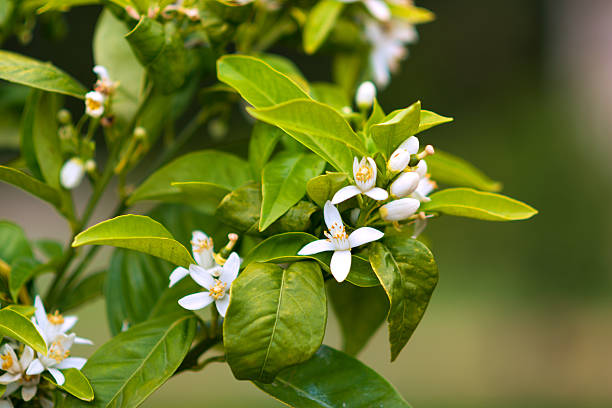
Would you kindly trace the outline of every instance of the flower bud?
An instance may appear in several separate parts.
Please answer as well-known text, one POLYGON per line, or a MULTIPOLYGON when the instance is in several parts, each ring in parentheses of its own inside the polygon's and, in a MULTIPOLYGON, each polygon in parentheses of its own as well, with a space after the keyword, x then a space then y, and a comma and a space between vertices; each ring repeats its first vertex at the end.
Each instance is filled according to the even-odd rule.
POLYGON ((219 140, 224 139, 228 132, 228 126, 223 120, 219 119, 214 119, 209 122, 208 129, 210 136, 215 140, 219 140))
POLYGON ((86 114, 92 117, 97 118, 101 116, 104 112, 104 105, 105 99, 104 95, 97 91, 89 91, 85 96, 85 100, 86 114))
POLYGON ((145 140, 147 136, 147 132, 145 128, 139 126, 135 128, 133 134, 135 139, 138 140, 145 140))
POLYGON ((402 173, 391 185, 390 190, 391 195, 398 198, 405 197, 409 195, 416 189, 419 184, 420 178, 419 174, 413 171, 411 171, 402 173))
POLYGON ((93 173, 96 169, 96 164, 94 160, 92 159, 90 159, 86 161, 84 165, 85 170, 89 173, 93 173))
POLYGON ((60 181, 62 186, 67 189, 72 189, 78 186, 81 182, 85 173, 85 169, 83 161, 77 157, 73 157, 64 164, 61 170, 60 175, 60 181))
POLYGON ((426 176, 428 169, 428 168, 427 164, 425 160, 421 160, 418 164, 416 170, 416 172, 421 178, 426 176))
POLYGON ((408 138, 394 151, 389 159, 387 167, 392 172, 398 172, 404 170, 409 164, 411 160, 411 156, 417 153, 419 148, 419 140, 414 135, 408 138))
POLYGON ((361 83, 357 90, 356 95, 356 102, 357 106, 361 109, 367 109, 371 107, 373 103, 376 96, 376 88, 374 84, 370 81, 365 82, 361 83))
POLYGON ((395 200, 384 205, 379 209, 380 214, 383 220, 388 221, 398 221, 406 219, 410 217, 415 214, 418 209, 420 205, 419 200, 412 198, 400 198, 402 199, 395 200))
POLYGON ((63 125, 67 125, 71 123, 72 119, 71 115, 69 111, 65 109, 62 109, 58 111, 57 115, 57 119, 59 123, 63 125))

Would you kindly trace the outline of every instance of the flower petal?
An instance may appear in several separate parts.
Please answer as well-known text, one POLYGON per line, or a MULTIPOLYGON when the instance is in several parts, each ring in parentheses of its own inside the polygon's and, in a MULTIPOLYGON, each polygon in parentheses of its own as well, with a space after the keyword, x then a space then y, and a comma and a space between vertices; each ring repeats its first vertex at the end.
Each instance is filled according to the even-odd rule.
POLYGON ((387 191, 383 189, 378 187, 375 187, 363 193, 366 195, 371 198, 375 200, 382 201, 387 199, 389 195, 387 191))
POLYGON ((78 357, 68 357, 63 360, 55 366, 58 369, 63 369, 76 368, 80 370, 84 366, 87 361, 87 359, 78 357))
POLYGON ((398 148, 407 150, 409 154, 417 154, 418 152, 420 143, 418 138, 415 136, 411 136, 408 138, 403 142, 402 142, 398 148))
POLYGON ((34 352, 32 348, 28 346, 25 346, 24 351, 23 351, 21 356, 19 362, 22 368, 22 369, 28 367, 32 361, 34 357, 34 352))
POLYGON ((0 384, 6 385, 14 382, 20 379, 21 377, 21 373, 13 374, 7 372, 0 376, 0 384))
POLYGON ((241 262, 240 258, 236 252, 232 252, 229 256, 224 265, 223 264, 223 269, 219 278, 223 282, 229 285, 235 280, 238 274, 241 262))
POLYGON ((189 268, 189 272, 192 279, 201 286, 207 289, 212 288, 215 284, 215 279, 211 275, 211 274, 201 267, 197 265, 192 264, 189 268))
POLYGON ((369 227, 363 227, 356 230, 350 234, 348 239, 351 249, 361 245, 381 239, 384 235, 384 233, 376 229, 369 227))
POLYGON ((53 376, 56 382, 59 386, 63 385, 65 381, 65 378, 61 371, 56 368, 48 368, 49 373, 53 376))
POLYGON ((27 376, 28 375, 36 375, 42 373, 45 369, 45 368, 39 359, 34 359, 30 364, 26 371, 27 376))
POLYGON ((47 314, 46 312, 40 296, 36 296, 34 305, 35 307, 35 317, 38 325, 43 332, 45 331, 48 324, 47 314))
POLYGON ((381 0, 364 0, 364 4, 370 12, 376 18, 381 21, 388 21, 391 16, 391 12, 389 8, 385 2, 381 0))
POLYGON ((359 168, 359 161, 357 157, 354 157, 353 168, 353 178, 355 178, 359 168))
POLYGON ((373 174, 372 178, 370 182, 374 185, 376 184, 377 172, 377 167, 376 163, 372 157, 367 157, 367 160, 372 170, 373 174))
POLYGON ((198 310, 203 308, 207 306, 212 303, 213 299, 208 292, 199 292, 201 293, 192 294, 184 297, 178 300, 179 305, 188 310, 198 310))
POLYGON ((13 406, 12 402, 8 399, 2 399, 4 400, 0 400, 0 408, 13 408, 13 406))
POLYGON ((78 344, 92 345, 94 344, 92 340, 76 336, 73 343, 78 344))
POLYGON ((341 282, 345 280, 350 270, 351 266, 351 254, 350 250, 346 250, 342 251, 335 251, 331 258, 330 269, 332 274, 337 281, 341 282))
POLYGON ((184 278, 188 275, 189 275, 189 270, 183 267, 176 267, 172 272, 169 277, 170 283, 169 282, 169 287, 173 287, 176 283, 184 278))
POLYGON ((68 331, 74 327, 78 320, 78 317, 74 316, 64 316, 64 322, 61 326, 60 332, 64 333, 68 331))
POLYGON ((351 198, 361 193, 362 192, 358 187, 354 185, 350 185, 342 188, 335 193, 332 199, 331 204, 338 204, 351 198))
POLYGON ((326 251, 334 251, 334 245, 329 241, 325 239, 320 240, 314 241, 306 245, 302 248, 300 250, 297 254, 302 256, 306 255, 310 255, 326 251))
POLYGON ((226 294, 224 297, 214 302, 219 313, 222 317, 225 317, 226 312, 229 305, 230 299, 229 294, 226 294))
POLYGON ((33 386, 23 386, 22 389, 22 397, 25 402, 30 401, 35 395, 37 391, 37 386, 35 385, 31 385, 33 386))
POLYGON ((327 228, 330 230, 332 229, 334 224, 341 226, 343 225, 342 219, 338 210, 332 203, 329 199, 325 204, 324 209, 324 217, 327 228))

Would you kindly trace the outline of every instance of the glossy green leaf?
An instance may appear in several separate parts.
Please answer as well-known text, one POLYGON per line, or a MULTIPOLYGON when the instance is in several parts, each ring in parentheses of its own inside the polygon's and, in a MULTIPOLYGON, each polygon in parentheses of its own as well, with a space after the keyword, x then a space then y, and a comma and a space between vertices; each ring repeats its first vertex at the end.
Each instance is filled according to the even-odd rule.
POLYGON ((1 260, 10 265, 19 258, 33 258, 33 252, 22 228, 16 224, 8 221, 0 221, 0 241, 3 245, 0 245, 0 260, 1 260))
POLYGON ((49 186, 59 190, 60 188, 60 172, 64 162, 62 153, 60 149, 60 143, 56 119, 57 110, 58 110, 57 96, 49 93, 44 93, 40 96, 35 115, 33 125, 33 141, 36 158, 42 174, 46 182, 49 186))
POLYGON ((435 154, 427 158, 428 171, 432 174, 432 179, 440 183, 460 187, 469 187, 492 192, 497 192, 501 190, 502 184, 491 179, 473 165, 463 159, 446 152, 441 151, 436 148, 435 154))
POLYGON ((18 294, 20 290, 36 273, 38 269, 39 263, 34 259, 26 257, 22 257, 15 260, 11 265, 11 272, 9 280, 9 287, 12 299, 17 302, 18 298, 18 294))
POLYGON ((373 370, 354 358, 348 355, 327 346, 322 346, 315 355, 306 362, 289 368, 282 371, 271 384, 255 383, 256 386, 291 407, 308 408, 371 408, 375 407, 394 408, 409 408, 410 406, 391 384, 373 370))
POLYGON ((432 12, 424 8, 412 6, 411 4, 405 5, 402 3, 390 3, 389 6, 391 10, 393 16, 401 19, 406 21, 411 24, 421 24, 430 22, 435 20, 435 14, 432 12))
POLYGON ((31 305, 25 305, 13 304, 4 308, 4 310, 11 310, 16 312, 24 316, 29 318, 33 316, 35 311, 35 307, 31 305))
POLYGON ((234 155, 214 150, 204 150, 190 153, 180 157, 159 169, 145 180, 133 193, 128 200, 128 205, 143 200, 162 200, 172 202, 183 202, 186 198, 181 189, 172 183, 196 182, 211 183, 231 191, 246 183, 251 177, 248 163, 234 155))
POLYGON ((324 159, 338 170, 348 173, 352 172, 352 163, 355 155, 365 155, 365 146, 363 142, 346 121, 331 107, 312 100, 294 100, 268 108, 258 109, 247 109, 251 115, 260 120, 278 126, 316 154, 324 159))
POLYGON ((156 304, 159 297, 168 286, 168 276, 174 268, 172 265, 148 255, 124 249, 118 249, 113 252, 110 263, 104 292, 106 300, 106 309, 109 326, 113 335, 119 333, 124 325, 132 326, 148 319, 152 309, 156 304))
POLYGON ((50 260, 50 259, 59 258, 63 253, 64 247, 61 242, 49 239, 40 239, 34 242, 35 247, 43 254, 43 256, 50 260))
POLYGON ((385 237, 385 245, 379 242, 373 243, 370 247, 370 262, 384 289, 389 299, 390 307, 387 319, 389 323, 389 339, 391 351, 391 361, 395 360, 411 336, 421 319, 425 311, 438 280, 438 271, 433 256, 426 246, 419 241, 401 236, 385 237))
POLYGON ((325 40, 331 31, 335 23, 343 8, 344 4, 337 0, 320 0, 311 10, 305 24, 303 34, 303 46, 307 54, 311 54, 315 53, 325 40))
POLYGON ((281 129, 262 122, 258 122, 254 125, 249 144, 249 160, 255 177, 259 180, 263 168, 271 156, 280 138, 284 133, 281 129))
MULTIPOLYGON (((344 90, 336 84, 323 82, 319 82, 311 84, 311 96, 316 100, 332 107, 342 114, 344 109, 351 108, 351 102, 344 90)), ((329 0, 333 2, 337 0, 329 0)))
POLYGON ((31 347, 35 350, 45 355, 47 354, 47 347, 45 341, 40 334, 32 322, 28 318, 14 310, 5 308, 0 310, 0 336, 4 336, 12 338, 25 344, 31 347))
POLYGON ((53 188, 18 170, 10 167, 0 166, 0 180, 13 185, 55 206, 59 206, 61 203, 61 199, 59 193, 53 188))
POLYGON ((0 50, 0 79, 51 92, 59 93, 68 95, 83 99, 87 90, 77 81, 63 71, 49 63, 44 63, 28 57, 4 50, 0 50))
POLYGON ((120 334, 100 347, 89 359, 81 371, 89 380, 93 388, 95 397, 93 403, 87 404, 75 398, 68 398, 63 407, 135 407, 139 405, 174 373, 187 353, 195 335, 196 321, 195 317, 183 314, 166 316, 139 324, 120 334))
POLYGON ((82 232, 75 237, 72 246, 77 247, 85 245, 105 245, 134 250, 155 256, 180 266, 187 267, 194 262, 189 251, 180 243, 159 223, 147 216, 133 215, 124 215, 97 224, 82 232))
POLYGON ((20 149, 21 155, 25 162, 33 177, 39 180, 44 180, 36 157, 34 141, 34 121, 40 99, 43 92, 36 89, 31 89, 25 104, 22 116, 20 131, 20 149))
POLYGON ((102 296, 105 284, 107 280, 107 271, 101 271, 89 275, 81 280, 69 291, 60 299, 58 299, 59 304, 58 308, 63 311, 71 310, 83 305, 102 296))
POLYGON ((41 375, 47 380, 59 388, 84 401, 92 401, 94 398, 94 393, 91 385, 88 380, 82 372, 75 368, 69 368, 71 369, 62 370, 62 374, 64 375, 65 381, 63 385, 58 385, 52 376, 47 371, 41 375))
POLYGON ((253 264, 246 268, 232 284, 230 303, 223 325, 223 336, 227 360, 236 378, 271 382, 276 374, 285 367, 308 360, 320 346, 324 335, 327 316, 326 298, 323 280, 319 266, 313 262, 301 262, 290 265, 286 270, 274 264, 253 264))
POLYGON ((343 350, 350 355, 358 354, 383 323, 389 311, 389 303, 385 292, 380 286, 365 288, 356 286, 346 282, 339 284, 335 282, 330 282, 327 287, 332 306, 340 324, 343 336, 343 350))
POLYGON ((450 122, 454 120, 452 117, 446 117, 427 110, 421 110, 420 117, 420 121, 417 133, 419 133, 423 131, 442 124, 450 122))
POLYGON ((365 130, 369 135, 371 127, 379 123, 383 122, 386 115, 385 114, 377 99, 375 98, 370 116, 369 116, 365 126, 365 130))
POLYGON ((299 201, 306 194, 306 182, 322 172, 325 166, 325 162, 314 154, 306 154, 284 153, 277 156, 264 167, 262 175, 262 194, 263 194, 259 229, 263 231, 299 201))
POLYGON ((302 88, 286 75, 273 68, 262 60, 252 57, 241 55, 227 55, 217 60, 217 74, 220 81, 229 85, 238 91, 243 98, 252 105, 258 108, 271 106, 294 99, 308 99, 308 95, 302 88))
POLYGON ((181 192, 174 195, 178 201, 188 203, 206 213, 213 213, 218 205, 225 196, 231 192, 231 190, 227 188, 214 183, 202 182, 173 182, 170 186, 178 188, 181 192))
POLYGON ((288 58, 281 55, 266 53, 258 53, 253 56, 266 63, 276 70, 287 76, 297 84, 304 92, 308 93, 310 90, 310 85, 300 70, 294 62, 288 58))
MULTIPOLYGON (((288 232, 275 235, 263 241, 254 247, 244 258, 242 267, 245 267, 254 262, 262 262, 283 263, 306 259, 312 259, 318 261, 321 267, 328 272, 332 253, 328 252, 305 256, 298 256, 297 253, 302 247, 311 242, 317 240, 315 236, 302 232, 288 232)), ((358 286, 365 287, 375 286, 379 285, 378 279, 372 270, 368 261, 357 255, 352 255, 352 261, 351 270, 347 278, 348 281, 358 286)))
POLYGON ((115 17, 109 10, 105 9, 100 15, 95 29, 93 43, 93 50, 95 63, 103 66, 107 69, 112 80, 120 82, 113 99, 113 110, 117 118, 122 125, 126 126, 138 108, 139 99, 144 77, 144 70, 139 63, 125 37, 128 30, 124 23, 115 17))
POLYGON ((528 219, 539 212, 532 207, 524 203, 509 197, 499 194, 479 191, 468 188, 449 188, 435 193, 430 196, 431 201, 423 204, 420 209, 424 211, 491 221, 507 221, 528 219))
POLYGON ((309 180, 306 186, 306 190, 309 197, 322 208, 327 200, 331 200, 334 194, 348 182, 348 173, 326 172, 326 174, 315 177, 309 180))
POLYGON ((405 140, 416 133, 419 129, 420 111, 421 106, 420 102, 416 102, 407 108, 390 113, 383 121, 370 127, 373 140, 385 158, 389 158, 393 151, 405 140))

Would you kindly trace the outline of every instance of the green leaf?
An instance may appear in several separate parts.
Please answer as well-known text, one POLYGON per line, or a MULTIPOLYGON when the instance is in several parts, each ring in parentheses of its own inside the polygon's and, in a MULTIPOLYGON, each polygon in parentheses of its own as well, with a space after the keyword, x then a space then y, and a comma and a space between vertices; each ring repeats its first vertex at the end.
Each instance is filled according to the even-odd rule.
POLYGON ((372 111, 368 119, 364 128, 367 134, 370 134, 371 130, 370 130, 372 126, 384 121, 385 115, 384 111, 380 105, 377 99, 375 97, 374 101, 372 111))
POLYGON ((124 324, 132 326, 148 319, 152 309, 161 295, 168 286, 168 277, 173 269, 172 265, 148 255, 137 252, 122 249, 118 249, 113 252, 108 270, 108 274, 104 291, 108 323, 113 335, 119 334, 124 324))
POLYGON ((326 172, 326 174, 315 177, 311 179, 307 182, 306 189, 308 195, 319 207, 323 208, 326 201, 330 200, 337 191, 347 183, 348 179, 348 173, 326 172))
POLYGON ((0 259, 10 265, 19 258, 33 258, 33 252, 22 228, 14 223, 7 221, 0 221, 0 241, 3 245, 0 245, 0 259))
POLYGON ((325 332, 327 313, 325 289, 320 269, 315 262, 299 262, 291 265, 286 270, 274 264, 253 264, 246 268, 232 284, 230 303, 223 325, 223 337, 227 360, 236 378, 271 382, 276 374, 285 367, 308 360, 320 346, 325 332))
POLYGON ((183 185, 179 187, 171 183, 178 182, 200 182, 214 184, 231 191, 245 184, 251 177, 248 163, 234 155, 214 150, 205 150, 190 153, 180 157, 159 169, 148 178, 133 192, 128 201, 129 206, 141 200, 161 200, 171 202, 183 202, 191 197, 183 195, 181 188, 189 188, 183 185))
POLYGON ((421 106, 420 102, 416 102, 407 108, 393 112, 386 116, 383 122, 373 125, 370 128, 373 140, 385 158, 389 158, 393 151, 405 140, 416 133, 419 129, 420 111, 421 106))
POLYGON ((352 172, 352 163, 355 155, 365 155, 365 146, 363 142, 346 121, 333 108, 315 101, 302 99, 287 102, 269 108, 257 109, 247 108, 248 112, 256 118, 279 127, 340 171, 348 173, 352 172))
POLYGON ((187 60, 184 46, 180 35, 173 29, 171 24, 164 25, 155 20, 143 16, 134 29, 125 35, 125 37, 136 57, 151 75, 157 87, 167 94, 181 87, 185 81, 187 60))
POLYGON ((436 148, 435 154, 426 159, 428 171, 432 175, 432 179, 440 183, 452 186, 465 187, 470 187, 485 191, 496 192, 501 190, 502 184, 491 179, 473 165, 463 159, 446 152, 441 151, 436 148))
POLYGON ((392 12, 392 15, 406 21, 411 24, 421 24, 430 22, 435 20, 435 14, 432 12, 426 9, 409 5, 390 3, 389 6, 392 12))
POLYGON ((311 359, 306 362, 289 368, 282 371, 271 384, 255 383, 256 386, 291 407, 307 408, 372 407, 397 408, 409 408, 410 406, 391 384, 373 370, 354 358, 327 346, 323 345, 311 359))
POLYGON ((5 308, 0 310, 0 335, 9 337, 21 342, 31 347, 36 351, 45 355, 47 354, 47 347, 45 341, 40 334, 32 322, 28 318, 14 310, 5 308))
POLYGON ((53 240, 49 239, 40 239, 34 242, 35 247, 49 260, 62 256, 64 248, 62 243, 58 241, 53 240))
POLYGON ((42 374, 45 379, 59 388, 84 401, 92 401, 94 398, 94 393, 91 385, 88 380, 82 372, 75 368, 71 368, 66 370, 62 370, 65 380, 64 384, 60 386, 50 374, 46 372, 42 374))
POLYGON ((22 158, 24 159, 28 168, 34 177, 39 180, 44 180, 36 157, 33 130, 34 132, 34 121, 40 99, 43 92, 39 90, 31 89, 28 96, 23 112, 20 129, 20 149, 22 158))
POLYGON ((59 304, 58 308, 64 312, 69 310, 74 309, 103 295, 104 286, 107 280, 107 271, 102 271, 91 274, 79 281, 62 299, 58 299, 59 304))
POLYGON ((47 202, 57 207, 61 205, 61 199, 59 193, 54 189, 32 177, 14 168, 4 166, 0 166, 0 180, 13 185, 47 202))
POLYGON ((187 267, 194 262, 189 251, 172 236, 161 224, 146 216, 134 215, 123 215, 97 224, 82 232, 75 237, 72 246, 77 247, 85 245, 106 245, 135 250, 158 257, 180 266, 187 267))
POLYGON ((191 204, 194 207, 206 213, 212 214, 218 205, 225 196, 231 192, 231 190, 227 188, 214 183, 202 182, 172 182, 170 186, 177 188, 181 192, 174 195, 172 200, 173 202, 175 197, 177 201, 191 204))
POLYGON ((528 219, 538 213, 534 208, 524 203, 509 197, 499 194, 479 191, 468 188, 450 188, 433 193, 430 197, 432 201, 422 204, 421 210, 424 211, 491 221, 507 221, 528 219))
POLYGON ((35 259, 24 257, 22 257, 15 260, 11 265, 11 272, 9 280, 9 287, 11 296, 16 303, 18 299, 18 294, 21 288, 36 274, 39 264, 35 259))
POLYGON ((34 149, 38 164, 45 181, 51 187, 57 190, 61 190, 60 181, 60 172, 64 163, 63 156, 61 151, 56 119, 58 100, 56 95, 48 93, 43 93, 40 97, 35 113, 32 132, 33 136, 34 149))
MULTIPOLYGON (((336 84, 323 82, 320 82, 311 84, 311 94, 314 99, 330 106, 342 114, 343 109, 347 108, 351 109, 351 102, 342 88, 336 84)), ((328 0, 332 1, 336 2, 336 0, 328 0)))
POLYGON ((95 397, 93 403, 87 404, 71 397, 66 400, 63 408, 76 407, 135 407, 139 405, 174 373, 187 353, 195 335, 196 319, 191 315, 170 315, 139 324, 119 334, 101 347, 89 358, 81 372, 91 381, 95 397))
POLYGON ((350 355, 358 354, 383 323, 389 311, 389 303, 384 290, 380 286, 376 287, 363 288, 344 282, 340 284, 332 281, 327 287, 332 306, 339 321, 343 336, 343 350, 350 355))
POLYGON ((438 273, 437 266, 430 251, 420 241, 399 236, 392 236, 385 239, 386 246, 378 242, 374 243, 370 246, 370 262, 384 289, 389 299, 390 307, 387 319, 389 323, 389 339, 391 350, 391 361, 395 360, 411 336, 421 319, 425 311, 438 280, 438 273))
POLYGON ((31 305, 25 305, 13 304, 4 308, 4 310, 11 310, 16 312, 24 316, 29 318, 33 316, 35 312, 35 307, 31 305))
POLYGON ((0 79, 51 92, 59 93, 68 95, 83 99, 87 90, 77 81, 63 71, 49 63, 44 63, 37 60, 4 50, 0 50, 0 79))
POLYGON ((442 116, 430 111, 426 110, 421 110, 420 117, 420 121, 417 133, 419 133, 423 131, 442 124, 450 122, 454 120, 452 117, 446 117, 442 116))
POLYGON ((254 125, 249 144, 249 161, 254 174, 258 180, 259 179, 263 168, 271 156, 280 138, 284 133, 282 130, 274 126, 269 125, 263 122, 258 122, 254 125))
POLYGON ((238 91, 243 98, 252 105, 258 108, 271 106, 294 99, 308 99, 308 96, 301 87, 288 77, 261 60, 253 57, 238 55, 227 55, 217 60, 217 74, 220 81, 229 85, 238 91))
POLYGON ((262 175, 262 193, 263 195, 259 228, 262 232, 298 202, 306 194, 306 182, 322 172, 325 166, 325 162, 313 154, 305 154, 285 153, 277 156, 264 167, 262 175))
POLYGON ((310 85, 296 64, 288 58, 277 54, 261 53, 253 55, 253 56, 268 64, 269 66, 285 75, 295 82, 304 92, 308 93, 310 89, 310 85))
POLYGON ((93 42, 93 50, 95 63, 103 66, 107 69, 112 80, 118 81, 119 85, 113 99, 113 110, 119 121, 125 126, 137 111, 144 75, 144 70, 136 58, 124 36, 128 31, 124 23, 117 18, 106 8, 101 14, 96 25, 93 42))
MULTIPOLYGON (((245 267, 254 262, 261 262, 284 263, 307 259, 312 259, 318 261, 320 265, 325 271, 329 272, 329 265, 331 260, 332 252, 326 252, 305 256, 300 256, 296 254, 302 247, 318 239, 314 236, 303 232, 288 232, 275 235, 263 241, 253 248, 244 258, 242 267, 245 267)), ((353 255, 352 258, 351 270, 347 278, 348 281, 358 286, 365 287, 376 286, 380 285, 378 279, 372 270, 368 261, 357 255, 353 255)))
POLYGON ((321 0, 312 8, 305 23, 303 35, 303 45, 307 54, 311 54, 315 53, 325 40, 331 31, 344 6, 342 2, 335 0, 321 0))

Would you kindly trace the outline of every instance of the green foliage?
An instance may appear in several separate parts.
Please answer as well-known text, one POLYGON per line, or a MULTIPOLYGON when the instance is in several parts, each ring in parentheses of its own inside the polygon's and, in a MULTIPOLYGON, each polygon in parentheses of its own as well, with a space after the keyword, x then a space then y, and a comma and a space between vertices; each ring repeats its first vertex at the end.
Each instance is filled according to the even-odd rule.
POLYGON ((18 302, 18 294, 21 288, 34 276, 37 271, 39 263, 32 258, 24 257, 16 259, 11 265, 11 270, 9 282, 9 288, 11 296, 14 301, 18 302))
POLYGON ((537 214, 537 210, 526 204, 506 196, 499 194, 479 191, 468 188, 450 188, 438 192, 431 195, 431 201, 420 207, 424 210, 444 214, 478 219, 492 221, 507 221, 528 219, 537 214))
POLYGON ((343 7, 343 3, 336 0, 321 0, 311 10, 305 24, 303 36, 303 45, 306 53, 311 54, 315 53, 325 40, 331 31, 343 7))
POLYGON ((348 173, 326 172, 326 174, 315 177, 309 180, 306 186, 307 193, 310 199, 316 203, 321 207, 323 207, 326 201, 331 200, 336 191, 345 185, 348 180, 348 173))
POLYGON ((443 152, 437 149, 435 155, 428 157, 427 160, 428 169, 432 176, 432 178, 438 182, 452 186, 457 186, 472 187, 476 189, 493 192, 497 192, 501 190, 501 183, 491 179, 478 169, 466 161, 449 153, 443 152))
POLYGON ((61 198, 57 190, 18 170, 10 167, 0 166, 0 180, 13 185, 55 206, 59 206, 61 202, 61 198))
POLYGON ((291 264, 286 270, 274 264, 255 263, 246 268, 232 286, 230 304, 223 326, 223 337, 227 360, 236 378, 254 380, 269 383, 279 371, 286 367, 308 360, 320 346, 324 336, 327 313, 325 290, 319 267, 313 262, 300 262, 291 264))
POLYGON ((59 299, 59 309, 65 311, 71 310, 76 308, 103 295, 104 287, 107 281, 107 271, 102 271, 100 272, 96 272, 80 280, 66 296, 59 299))
POLYGON ((91 385, 82 372, 74 368, 70 368, 62 372, 65 378, 65 381, 63 385, 58 385, 53 377, 47 373, 43 373, 42 376, 48 381, 79 399, 85 401, 92 401, 94 398, 94 392, 91 385))
POLYGON ((36 351, 46 355, 47 353, 47 345, 34 325, 28 318, 14 310, 7 308, 0 309, 0 336, 8 336, 29 346, 36 351))
POLYGON ((419 127, 417 133, 419 133, 426 130, 439 125, 453 121, 453 118, 449 117, 445 117, 430 111, 425 110, 421 110, 419 127))
POLYGON ((23 257, 28 258, 33 258, 33 253, 31 247, 24 232, 20 226, 8 221, 0 221, 0 240, 3 244, 0 247, 0 259, 9 265, 18 259, 23 257))
POLYGON ((249 160, 253 173, 258 179, 265 165, 271 157, 278 142, 285 133, 280 129, 262 122, 258 122, 254 125, 249 144, 249 160))
POLYGON ((373 139, 376 145, 385 158, 389 158, 394 150, 407 138, 415 134, 419 129, 420 113, 421 103, 417 102, 407 108, 393 112, 386 116, 381 122, 371 126, 370 130, 373 139))

